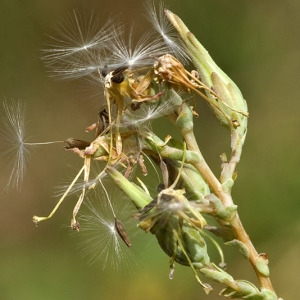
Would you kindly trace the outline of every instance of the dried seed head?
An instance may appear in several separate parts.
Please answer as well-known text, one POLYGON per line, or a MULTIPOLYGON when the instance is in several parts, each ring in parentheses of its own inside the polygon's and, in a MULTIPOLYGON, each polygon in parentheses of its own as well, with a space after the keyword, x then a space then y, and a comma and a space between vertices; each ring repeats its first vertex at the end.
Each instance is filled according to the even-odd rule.
POLYGON ((171 55, 169 53, 158 58, 157 61, 154 66, 154 71, 158 78, 159 82, 165 81, 172 84, 180 86, 183 89, 188 89, 191 84, 186 75, 186 71, 181 62, 171 55))

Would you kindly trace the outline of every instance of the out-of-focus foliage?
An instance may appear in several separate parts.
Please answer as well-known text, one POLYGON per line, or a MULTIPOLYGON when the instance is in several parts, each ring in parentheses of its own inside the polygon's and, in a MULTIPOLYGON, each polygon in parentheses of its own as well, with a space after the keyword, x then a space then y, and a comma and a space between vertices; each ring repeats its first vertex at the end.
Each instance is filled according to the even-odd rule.
MULTIPOLYGON (((299 258, 299 185, 300 143, 298 143, 300 96, 298 85, 300 54, 299 25, 300 2, 293 0, 275 3, 271 1, 205 0, 199 1, 187 0, 170 3, 170 8, 181 17, 214 58, 218 64, 238 85, 247 101, 250 113, 248 134, 233 195, 246 228, 258 250, 269 254, 271 277, 278 295, 287 299, 296 299, 296 289, 300 265, 299 258)), ((145 252, 123 268, 134 271, 117 272, 107 269, 103 271, 100 263, 91 267, 77 253, 77 240, 69 237, 67 225, 62 229, 59 224, 69 224, 68 212, 74 204, 75 198, 64 204, 56 219, 40 225, 37 230, 30 220, 35 212, 47 212, 53 201, 53 186, 60 184, 74 172, 74 165, 82 163, 77 158, 67 153, 59 146, 49 146, 33 153, 25 178, 23 189, 18 193, 11 191, 0 196, 0 230, 1 234, 0 256, 0 293, 1 299, 115 299, 121 295, 123 299, 198 299, 206 297, 188 270, 179 266, 172 281, 168 279, 168 257, 161 254, 154 238, 152 244, 146 246, 138 245, 145 252)), ((40 59, 41 54, 39 50, 45 47, 46 35, 55 32, 55 24, 73 9, 107 15, 119 13, 129 21, 141 15, 143 4, 138 0, 122 1, 65 1, 55 3, 43 0, 21 2, 13 0, 0 2, 0 66, 0 97, 23 99, 27 104, 29 131, 36 139, 63 139, 69 136, 85 137, 84 128, 93 122, 98 111, 99 96, 92 85, 92 96, 87 83, 58 82, 49 79, 40 59)), ((217 161, 218 156, 227 149, 220 148, 224 141, 228 139, 226 130, 219 127, 207 105, 197 103, 197 112, 201 115, 195 124, 210 123, 210 128, 198 132, 201 150, 210 161, 217 161)), ((239 255, 226 257, 231 272, 252 281, 252 271, 245 261, 242 269, 239 255)), ((4 187, 6 174, 1 162, 0 182, 4 187)), ((215 170, 219 171, 219 163, 215 163, 215 170)), ((219 299, 216 294, 207 299, 219 299)))

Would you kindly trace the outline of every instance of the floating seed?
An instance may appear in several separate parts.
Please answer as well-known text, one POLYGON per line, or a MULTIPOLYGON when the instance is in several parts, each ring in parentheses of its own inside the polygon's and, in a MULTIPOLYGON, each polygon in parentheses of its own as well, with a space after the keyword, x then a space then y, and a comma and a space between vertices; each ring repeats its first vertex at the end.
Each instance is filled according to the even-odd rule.
POLYGON ((118 233, 121 238, 125 243, 128 247, 131 247, 131 243, 128 235, 127 234, 123 225, 120 221, 115 218, 115 227, 118 233))

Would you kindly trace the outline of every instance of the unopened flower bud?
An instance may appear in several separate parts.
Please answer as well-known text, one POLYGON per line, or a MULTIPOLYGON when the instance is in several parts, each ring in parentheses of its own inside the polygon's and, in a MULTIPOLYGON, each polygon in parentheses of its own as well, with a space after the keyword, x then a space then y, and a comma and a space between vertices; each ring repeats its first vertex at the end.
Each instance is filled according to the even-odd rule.
POLYGON ((241 135, 242 135, 246 132, 248 112, 247 105, 239 89, 236 85, 216 64, 206 50, 189 30, 178 16, 167 10, 166 11, 166 15, 178 32, 185 45, 190 57, 194 64, 201 80, 210 90, 205 90, 206 95, 210 100, 210 104, 215 114, 222 124, 231 129, 235 129, 240 127, 241 135))

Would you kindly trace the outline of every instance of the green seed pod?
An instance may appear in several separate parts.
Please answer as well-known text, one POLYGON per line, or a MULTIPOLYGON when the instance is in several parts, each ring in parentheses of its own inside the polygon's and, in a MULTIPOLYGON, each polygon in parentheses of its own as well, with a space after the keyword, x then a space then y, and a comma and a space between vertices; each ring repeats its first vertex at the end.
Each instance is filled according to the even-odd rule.
POLYGON ((175 190, 171 188, 167 188, 160 192, 158 196, 137 215, 138 219, 140 220, 139 227, 145 231, 149 231, 155 235, 161 248, 171 259, 171 265, 175 261, 183 265, 190 266, 198 269, 209 264, 210 260, 207 251, 207 247, 205 241, 201 235, 201 229, 206 225, 206 221, 198 211, 194 209, 191 204, 184 195, 185 190, 175 190))
POLYGON ((209 264, 210 260, 207 251, 207 247, 205 242, 199 231, 196 228, 192 227, 183 220, 183 225, 181 219, 177 216, 165 216, 164 218, 160 218, 160 220, 151 228, 151 232, 155 235, 161 248, 168 256, 172 258, 181 265, 190 266, 191 263, 197 269, 201 268, 209 264))

